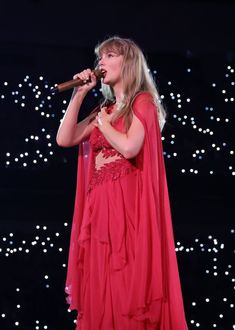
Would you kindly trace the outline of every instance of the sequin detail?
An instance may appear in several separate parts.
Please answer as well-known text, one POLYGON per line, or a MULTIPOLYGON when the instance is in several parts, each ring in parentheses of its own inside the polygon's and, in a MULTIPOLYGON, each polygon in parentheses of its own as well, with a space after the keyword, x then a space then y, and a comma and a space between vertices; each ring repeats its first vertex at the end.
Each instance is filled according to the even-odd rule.
POLYGON ((88 192, 95 187, 95 186, 111 180, 116 180, 136 170, 135 159, 127 159, 120 153, 110 145, 98 128, 94 128, 90 136, 89 142, 93 151, 94 157, 92 167, 92 175, 90 181, 88 185, 88 192), (101 166, 97 160, 97 159, 101 159, 102 162, 101 166))

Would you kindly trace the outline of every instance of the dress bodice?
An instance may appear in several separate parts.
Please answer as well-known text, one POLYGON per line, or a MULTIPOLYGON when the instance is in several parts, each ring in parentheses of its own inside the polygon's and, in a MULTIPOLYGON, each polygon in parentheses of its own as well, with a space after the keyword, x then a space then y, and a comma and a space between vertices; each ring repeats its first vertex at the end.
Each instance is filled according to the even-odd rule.
MULTIPOLYGON (((96 126, 92 131, 89 140, 90 145, 92 150, 93 156, 91 167, 91 176, 88 189, 89 190, 93 188, 98 184, 101 184, 110 180, 115 180, 135 170, 136 170, 135 162, 135 158, 131 159, 127 159, 119 152, 111 146, 102 133, 96 126)), ((120 128, 120 119, 115 127, 116 129, 120 128)))

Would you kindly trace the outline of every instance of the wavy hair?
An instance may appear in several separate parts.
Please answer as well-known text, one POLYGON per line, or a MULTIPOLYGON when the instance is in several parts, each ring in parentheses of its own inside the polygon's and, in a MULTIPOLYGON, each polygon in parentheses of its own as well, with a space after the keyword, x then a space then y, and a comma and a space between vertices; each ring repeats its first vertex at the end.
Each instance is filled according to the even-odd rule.
MULTIPOLYGON (((133 114, 132 113, 132 103, 136 95, 141 91, 148 92, 152 95, 157 110, 160 127, 162 131, 165 122, 166 114, 154 80, 148 67, 146 59, 143 53, 137 44, 133 40, 129 39, 121 38, 116 35, 105 40, 96 46, 95 53, 97 58, 96 62, 97 64, 101 55, 110 51, 123 56, 123 62, 121 70, 121 74, 124 90, 124 96, 120 110, 115 112, 113 119, 113 121, 123 116, 126 128, 127 130, 130 126, 133 114)), ((104 99, 102 103, 102 106, 115 102, 115 96, 112 87, 101 82, 101 88, 104 99)))

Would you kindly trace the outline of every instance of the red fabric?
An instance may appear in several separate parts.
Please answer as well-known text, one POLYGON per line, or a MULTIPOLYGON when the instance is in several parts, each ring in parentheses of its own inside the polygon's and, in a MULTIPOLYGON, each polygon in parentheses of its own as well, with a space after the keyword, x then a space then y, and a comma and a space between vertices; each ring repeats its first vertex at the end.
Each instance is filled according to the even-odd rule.
MULTIPOLYGON (((156 108, 149 93, 139 93, 133 103, 133 112, 143 124, 145 131, 144 145, 136 158, 132 160, 122 159, 106 166, 97 173, 94 167, 94 159, 99 143, 107 148, 112 148, 104 138, 97 128, 92 132, 89 143, 80 144, 78 167, 78 179, 70 247, 66 291, 69 295, 68 300, 71 309, 78 310, 77 330, 107 330, 111 329, 120 330, 187 330, 174 241, 161 138, 156 108), (106 169, 109 176, 104 176, 106 169)), ((114 124, 115 128, 123 132, 123 119, 114 124)))

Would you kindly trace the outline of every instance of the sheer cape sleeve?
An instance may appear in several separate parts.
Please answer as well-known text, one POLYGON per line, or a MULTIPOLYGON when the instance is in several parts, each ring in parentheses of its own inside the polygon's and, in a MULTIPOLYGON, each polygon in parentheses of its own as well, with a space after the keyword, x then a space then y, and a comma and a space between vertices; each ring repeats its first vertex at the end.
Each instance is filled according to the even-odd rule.
POLYGON ((128 305, 126 314, 137 319, 147 319, 161 329, 187 330, 187 325, 185 319, 183 302, 176 255, 170 208, 168 191, 163 154, 162 143, 158 117, 156 107, 150 94, 146 92, 142 92, 137 95, 134 100, 132 106, 133 113, 136 115, 143 125, 145 130, 145 135, 144 144, 141 151, 137 157, 137 165, 141 170, 141 190, 139 194, 139 206, 136 214, 135 225, 136 223, 135 242, 135 260, 132 280, 130 286, 128 305))
MULTIPOLYGON (((83 216, 85 207, 87 187, 91 169, 91 165, 93 158, 93 154, 88 140, 79 143, 78 157, 77 176, 76 192, 74 204, 74 210, 73 214, 72 227, 70 237, 70 241, 67 272, 65 291, 68 295, 66 300, 69 305, 71 310, 81 310, 80 301, 81 291, 81 286, 78 279, 82 277, 83 268, 79 261, 83 259, 83 255, 84 251, 81 248, 78 239, 82 223, 83 216)), ((100 107, 98 106, 90 113, 94 115, 99 111, 100 107)))
POLYGON ((72 226, 70 238, 70 242, 68 262, 66 282, 65 292, 68 294, 67 302, 70 306, 71 311, 72 309, 80 310, 80 305, 79 305, 81 293, 80 290, 81 286, 79 284, 78 278, 82 278, 78 275, 83 271, 79 264, 79 260, 81 259, 83 251, 80 247, 78 240, 79 235, 82 222, 85 202, 86 194, 85 194, 87 186, 88 171, 90 160, 89 161, 90 148, 89 143, 86 141, 79 145, 78 160, 77 184, 74 207, 72 226))

